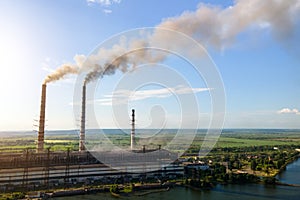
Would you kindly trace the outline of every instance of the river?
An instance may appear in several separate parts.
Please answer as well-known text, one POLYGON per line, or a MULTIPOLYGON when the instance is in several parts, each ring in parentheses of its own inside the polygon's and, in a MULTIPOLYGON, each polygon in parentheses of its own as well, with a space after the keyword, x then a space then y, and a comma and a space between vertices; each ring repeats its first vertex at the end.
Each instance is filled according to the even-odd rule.
MULTIPOLYGON (((290 164, 286 166, 286 170, 282 171, 282 173, 278 174, 276 178, 277 178, 282 182, 291 184, 295 184, 300 185, 300 158, 297 159, 297 160, 290 164)), ((300 191, 300 188, 299 189, 300 191)))
MULTIPOLYGON (((228 200, 235 199, 250 200, 285 199, 300 199, 300 187, 282 186, 268 186, 257 184, 249 184, 247 185, 218 185, 213 189, 209 191, 197 191, 189 189, 183 188, 174 188, 167 192, 157 193, 150 194, 145 196, 136 197, 130 197, 130 199, 135 200, 154 200, 158 199, 165 200, 184 199, 189 200, 196 200, 203 199, 207 200, 212 199, 217 199, 228 200)), ((284 171, 276 177, 281 181, 285 183, 296 184, 300 184, 300 158, 287 166, 285 171, 284 171)), ((60 198, 55 198, 58 200, 85 200, 83 199, 90 200, 103 199, 108 200, 112 200, 116 199, 108 193, 104 194, 100 192, 99 194, 68 197, 60 198)))

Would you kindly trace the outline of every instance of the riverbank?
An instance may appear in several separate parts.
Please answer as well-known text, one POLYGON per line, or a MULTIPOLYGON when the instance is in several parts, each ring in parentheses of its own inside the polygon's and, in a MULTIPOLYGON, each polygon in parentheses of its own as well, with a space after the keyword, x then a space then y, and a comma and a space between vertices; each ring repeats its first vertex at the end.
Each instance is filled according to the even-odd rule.
MULTIPOLYGON (((105 185, 96 187, 84 188, 85 187, 73 189, 72 188, 60 190, 50 191, 43 191, 31 193, 31 195, 27 195, 20 193, 12 195, 6 199, 47 199, 54 198, 65 199, 63 198, 70 199, 79 199, 83 195, 89 195, 89 197, 93 197, 105 195, 106 198, 109 193, 113 199, 117 197, 122 198, 136 197, 140 199, 139 197, 147 199, 148 195, 152 196, 156 193, 163 193, 161 195, 166 192, 170 193, 169 192, 174 190, 176 191, 180 188, 185 188, 189 190, 197 192, 201 192, 201 194, 205 194, 209 191, 211 193, 220 190, 217 188, 229 188, 244 187, 248 187, 249 184, 220 184, 214 185, 214 187, 206 188, 199 188, 188 185, 182 183, 182 181, 175 182, 170 185, 152 184, 143 184, 139 189, 135 188, 134 191, 127 193, 122 192, 120 193, 114 193, 110 192, 111 185, 105 185)), ((276 183, 277 187, 286 187, 299 188, 300 186, 294 184, 276 183)), ((257 184, 250 184, 254 187, 259 187, 265 185, 261 182, 257 184)), ((120 184, 120 190, 124 189, 120 184)))
MULTIPOLYGON (((117 194, 120 193, 126 195, 138 196, 167 191, 171 188, 178 185, 190 188, 190 189, 203 191, 204 190, 212 190, 216 185, 223 184, 235 185, 238 184, 242 185, 243 184, 254 183, 249 181, 251 180, 251 174, 248 174, 241 170, 239 173, 239 171, 231 173, 226 172, 224 165, 219 163, 215 163, 210 165, 211 171, 207 171, 206 175, 203 170, 197 171, 191 171, 190 175, 195 178, 193 180, 199 180, 196 184, 198 184, 195 188, 193 185, 185 184, 187 179, 183 180, 175 180, 171 183, 169 179, 165 184, 157 183, 133 184, 135 187, 129 190, 124 188, 131 184, 124 185, 120 184, 116 186, 118 186, 119 191, 113 193, 117 194), (125 193, 124 189, 127 190, 125 193), (201 184, 199 186, 198 182, 201 184)), ((27 193, 27 198, 45 198, 62 197, 82 195, 90 194, 103 193, 109 193, 112 186, 117 184, 103 184, 95 182, 94 185, 84 186, 77 185, 72 185, 73 188, 60 188, 48 190, 42 190, 39 188, 40 192, 31 192, 27 193)), ((273 174, 269 173, 270 174, 265 173, 265 176, 260 176, 256 173, 256 177, 260 177, 260 184, 299 187, 297 184, 291 184, 279 182, 275 178, 278 174, 283 172, 286 168, 286 166, 298 160, 299 158, 299 154, 289 154, 285 153, 290 156, 283 164, 279 170, 276 170, 277 172, 273 174)), ((13 193, 0 194, 0 199, 18 199, 25 198, 26 193, 18 192, 13 193)), ((274 160, 275 164, 278 161, 274 160)), ((68 187, 68 185, 63 187, 68 187)))
POLYGON ((278 175, 280 173, 286 169, 286 166, 298 160, 299 158, 300 160, 300 155, 298 155, 293 157, 291 158, 293 159, 287 160, 288 161, 284 163, 284 164, 274 176, 274 177, 278 175))
MULTIPOLYGON (((131 189, 128 189, 128 185, 121 185, 123 184, 115 185, 117 184, 109 185, 105 185, 89 187, 72 188, 49 191, 30 192, 26 195, 19 194, 18 199, 26 198, 27 199, 46 199, 60 197, 68 197, 80 195, 87 195, 99 193, 111 193, 111 195, 115 197, 119 197, 142 196, 154 193, 163 192, 169 191, 171 187, 175 187, 175 183, 167 183, 163 184, 157 183, 148 183, 144 184, 131 184, 131 189)), ((12 196, 12 199, 15 199, 15 196, 12 196)))

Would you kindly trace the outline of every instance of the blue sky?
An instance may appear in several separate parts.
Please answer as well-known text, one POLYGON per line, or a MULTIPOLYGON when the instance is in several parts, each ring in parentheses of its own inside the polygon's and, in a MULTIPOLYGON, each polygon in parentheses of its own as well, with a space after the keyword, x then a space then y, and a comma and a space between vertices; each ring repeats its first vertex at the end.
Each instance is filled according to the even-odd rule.
MULTIPOLYGON (((37 124, 39 113, 41 85, 45 77, 63 63, 72 63, 75 55, 80 54, 87 55, 91 52, 102 42, 112 36, 121 32, 136 28, 157 26, 164 20, 171 17, 179 17, 182 13, 187 11, 194 12, 203 4, 218 6, 220 10, 236 5, 234 1, 171 1, 140 1, 136 0, 104 1, 99 0, 91 1, 81 0, 69 1, 65 0, 45 1, 33 1, 9 0, 0 2, 0 64, 1 68, 0 79, 1 96, 0 105, 0 130, 28 130, 37 129, 32 125, 37 124)), ((223 80, 226 93, 226 111, 225 128, 300 128, 300 64, 299 55, 300 23, 297 17, 294 21, 292 34, 284 37, 273 32, 272 27, 264 24, 258 24, 259 28, 252 26, 247 27, 234 36, 234 40, 223 48, 216 48, 212 45, 206 45, 208 52, 215 63, 223 80)), ((66 79, 48 84, 47 109, 47 129, 75 129, 79 116, 74 115, 72 106, 76 76, 70 75, 66 79)), ((176 107, 176 97, 158 98, 154 96, 127 105, 128 109, 135 106, 139 121, 138 127, 142 128, 154 123, 160 124, 160 116, 166 116, 169 120, 167 127, 175 127, 181 116, 176 107)), ((96 98, 102 98, 111 94, 123 74, 119 72, 112 76, 104 78, 98 88, 96 98)), ((173 58, 164 62, 185 76, 193 88, 206 88, 203 80, 196 80, 192 72, 187 72, 178 66, 186 65, 173 58)), ((96 108, 97 117, 104 128, 115 128, 116 124, 112 118, 112 108, 108 105, 99 105, 96 108)), ((209 122, 210 100, 209 91, 195 93, 201 109, 201 119, 207 126, 209 122)), ((286 24, 276 21, 277 26, 283 31, 287 29, 286 24)), ((156 86, 140 88, 140 90, 162 89, 162 86, 156 86)), ((294 1, 298 10, 294 13, 299 14, 300 7, 298 1, 294 1)), ((121 123, 126 123, 130 118, 126 119, 121 123)), ((193 115, 189 115, 192 121, 193 115)))

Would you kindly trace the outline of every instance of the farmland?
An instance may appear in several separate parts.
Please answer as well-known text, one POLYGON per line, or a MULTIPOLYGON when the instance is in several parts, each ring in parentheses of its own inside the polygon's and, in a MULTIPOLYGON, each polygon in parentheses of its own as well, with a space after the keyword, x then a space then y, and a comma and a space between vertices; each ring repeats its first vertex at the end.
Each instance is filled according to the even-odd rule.
MULTIPOLYGON (((300 146, 300 130, 268 130, 260 129, 256 130, 240 129, 233 129, 231 130, 223 130, 214 147, 215 149, 232 148, 257 147, 268 146, 274 147, 287 146, 300 146)), ((30 132, 2 132, 0 135, 0 152, 20 152, 27 148, 34 149, 36 145, 36 133, 30 132)), ((51 151, 64 151, 68 149, 76 151, 78 148, 78 143, 79 137, 77 131, 49 131, 45 136, 45 148, 51 147, 51 151)), ((113 144, 122 148, 127 148, 130 144, 130 135, 119 130, 115 130, 111 129, 106 131, 106 136, 113 144)), ((151 138, 151 142, 148 142, 149 148, 157 147, 157 145, 162 145, 162 147, 172 141, 177 131, 171 129, 169 130, 163 131, 151 138)), ((205 139, 205 130, 199 130, 195 137, 193 142, 185 153, 197 153, 205 139)), ((88 137, 87 144, 101 144, 103 141, 97 137, 97 131, 95 131, 88 137)), ((136 130, 142 135, 144 131, 148 133, 152 130, 136 130)), ((190 134, 190 130, 185 130, 186 134, 190 134)), ((140 141, 149 139, 144 137, 140 141)))

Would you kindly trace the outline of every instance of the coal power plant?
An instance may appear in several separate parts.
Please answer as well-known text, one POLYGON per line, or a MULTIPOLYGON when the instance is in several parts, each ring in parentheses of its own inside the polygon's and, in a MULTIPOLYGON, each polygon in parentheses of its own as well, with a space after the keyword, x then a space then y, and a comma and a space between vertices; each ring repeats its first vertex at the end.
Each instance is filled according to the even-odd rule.
MULTIPOLYGON (((47 85, 44 83, 42 86, 41 98, 40 113, 39 125, 38 136, 36 151, 38 153, 43 153, 44 151, 44 142, 45 128, 46 98, 46 89, 47 85)), ((81 111, 80 130, 79 141, 79 151, 84 151, 86 150, 85 145, 85 133, 86 113, 86 84, 84 84, 82 88, 82 92, 81 111)), ((130 145, 130 150, 134 150, 136 142, 135 141, 135 111, 136 110, 132 109, 131 120, 131 124, 130 145)))
POLYGON ((39 153, 43 152, 44 148, 44 136, 45 122, 45 118, 46 100, 46 84, 43 84, 42 87, 41 101, 40 110, 39 128, 38 134, 37 147, 37 153, 39 153))
POLYGON ((72 151, 69 149, 66 151, 53 151, 49 148, 44 148, 45 131, 47 92, 47 85, 42 83, 40 110, 38 133, 37 135, 36 152, 31 149, 26 149, 21 153, 0 153, 0 192, 24 190, 24 188, 30 189, 55 187, 61 185, 68 185, 78 183, 86 184, 87 182, 91 182, 99 180, 108 180, 111 178, 121 177, 139 178, 142 176, 164 176, 172 174, 176 176, 182 176, 184 171, 182 166, 175 162, 177 155, 161 148, 160 144, 157 149, 147 149, 145 145, 141 147, 137 146, 135 135, 136 134, 135 125, 135 110, 132 108, 131 120, 130 145, 127 150, 118 152, 117 151, 97 152, 88 150, 85 145, 86 131, 86 85, 84 84, 82 88, 81 117, 79 135, 79 146, 78 151, 72 151))
POLYGON ((132 126, 131 131, 131 138, 130 136, 131 140, 131 144, 130 142, 131 146, 131 150, 134 150, 135 140, 135 111, 136 110, 132 109, 132 119, 131 123, 132 121, 131 126, 132 126))
POLYGON ((80 151, 84 151, 85 149, 85 121, 86 105, 86 86, 84 83, 82 90, 82 99, 81 116, 81 120, 80 133, 79 150, 80 151))

